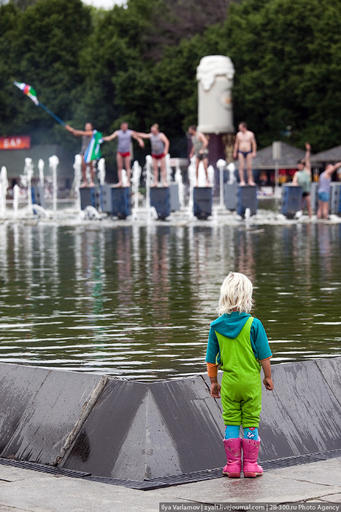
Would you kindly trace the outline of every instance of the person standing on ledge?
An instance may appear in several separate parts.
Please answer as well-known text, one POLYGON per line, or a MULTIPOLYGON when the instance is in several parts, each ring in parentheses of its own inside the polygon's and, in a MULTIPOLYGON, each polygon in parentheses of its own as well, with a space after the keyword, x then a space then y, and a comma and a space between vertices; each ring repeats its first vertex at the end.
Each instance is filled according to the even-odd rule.
POLYGON ((333 174, 337 169, 341 167, 341 162, 339 162, 334 165, 328 164, 324 172, 322 172, 319 178, 318 191, 318 205, 317 218, 322 219, 328 219, 329 211, 329 205, 331 182, 331 178, 333 174))
POLYGON ((257 148, 255 136, 253 132, 248 130, 246 122, 241 122, 239 125, 239 130, 236 136, 234 148, 233 158, 236 160, 238 157, 239 164, 239 168, 240 186, 245 186, 244 172, 245 164, 246 164, 247 173, 248 179, 248 185, 255 186, 252 173, 252 160, 256 155, 257 148))
POLYGON ((263 472, 262 467, 257 464, 258 453, 260 445, 258 430, 262 401, 260 369, 263 368, 264 376, 263 382, 266 389, 273 390, 274 386, 272 381, 270 359, 272 355, 265 330, 261 322, 249 314, 253 306, 252 297, 253 287, 251 281, 243 274, 235 272, 230 272, 223 282, 221 287, 218 311, 220 315, 210 326, 206 358, 208 374, 211 382, 210 393, 213 398, 219 398, 221 390, 221 395, 225 432, 224 445, 227 458, 227 463, 223 470, 223 474, 231 478, 239 478, 241 471, 241 450, 243 450, 243 467, 244 477, 252 477, 261 476, 263 472), (223 370, 222 385, 218 384, 217 375, 218 365, 223 370), (244 432, 243 439, 238 436, 242 424, 244 432))
POLYGON ((203 133, 197 131, 197 126, 193 125, 189 127, 188 132, 191 137, 192 143, 192 148, 189 156, 190 160, 195 154, 196 160, 196 186, 198 186, 198 180, 199 168, 200 162, 203 162, 205 172, 206 176, 206 182, 208 187, 210 185, 208 177, 208 140, 203 133))
POLYGON ((160 162, 161 174, 161 179, 163 188, 168 186, 167 177, 166 160, 166 156, 169 152, 169 140, 164 133, 159 131, 159 125, 156 123, 151 126, 151 130, 149 134, 145 133, 138 133, 137 135, 142 138, 150 139, 154 176, 154 181, 153 185, 155 188, 158 184, 158 172, 159 164, 160 162))
POLYGON ((117 137, 118 139, 117 155, 116 155, 118 174, 118 182, 115 187, 122 187, 122 175, 123 165, 127 173, 128 185, 129 187, 130 185, 131 169, 130 165, 131 157, 131 148, 132 138, 136 139, 141 147, 144 147, 144 142, 138 135, 136 131, 129 129, 128 122, 122 122, 119 130, 114 131, 110 136, 103 137, 103 141, 111 141, 117 137))
POLYGON ((310 196, 312 176, 311 169, 310 157, 311 147, 309 143, 305 144, 306 151, 305 158, 298 162, 298 170, 295 174, 293 180, 293 184, 302 187, 302 210, 304 207, 304 203, 306 202, 309 217, 311 218, 312 216, 311 196, 310 196))
MULTIPOLYGON (((95 130, 90 122, 86 122, 84 130, 77 130, 73 128, 69 125, 66 125, 66 130, 78 137, 82 137, 82 141, 81 150, 80 154, 82 155, 82 182, 81 187, 86 187, 87 185, 86 168, 88 164, 90 168, 90 181, 89 186, 92 187, 94 186, 94 162, 101 157, 95 152, 89 151, 92 140, 94 135, 100 133, 95 130)), ((97 145, 99 142, 97 140, 97 145)), ((99 151, 99 145, 98 148, 99 151)))

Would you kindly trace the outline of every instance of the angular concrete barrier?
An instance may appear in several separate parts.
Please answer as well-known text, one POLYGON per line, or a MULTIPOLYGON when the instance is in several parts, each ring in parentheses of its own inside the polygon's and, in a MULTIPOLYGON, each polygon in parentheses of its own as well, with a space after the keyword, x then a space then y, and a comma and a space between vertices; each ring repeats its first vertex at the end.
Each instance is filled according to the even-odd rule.
MULTIPOLYGON (((204 479, 220 474, 225 458, 222 442, 224 431, 220 401, 210 398, 208 378, 202 375, 174 380, 146 383, 73 372, 52 371, 36 368, 2 364, 0 368, 0 383, 3 399, 0 405, 0 456, 57 465, 64 470, 72 470, 134 487, 145 488, 187 481, 204 479)), ((311 361, 273 365, 274 392, 263 391, 263 406, 260 430, 262 445, 260 460, 271 465, 272 461, 288 463, 332 456, 341 453, 340 427, 341 423, 341 357, 311 361)))
POLYGON ((192 378, 170 381, 161 381, 149 384, 116 380, 110 381, 85 422, 74 445, 63 464, 67 468, 123 480, 145 480, 215 468, 225 462, 221 442, 221 413, 218 404, 209 396, 207 387, 202 376, 192 378))
POLYGON ((0 457, 37 462, 44 464, 55 465, 64 456, 65 452, 76 437, 79 429, 104 386, 107 378, 95 375, 44 369, 19 365, 5 364, 0 364, 0 387, 1 391, 0 414, 0 457))

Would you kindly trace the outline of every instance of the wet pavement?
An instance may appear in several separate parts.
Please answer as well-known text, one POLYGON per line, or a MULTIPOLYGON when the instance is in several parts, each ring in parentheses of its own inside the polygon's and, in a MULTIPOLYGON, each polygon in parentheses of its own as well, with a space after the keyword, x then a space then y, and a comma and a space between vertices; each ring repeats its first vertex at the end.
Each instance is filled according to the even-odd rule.
POLYGON ((255 502, 270 503, 294 503, 298 502, 328 504, 336 504, 341 502, 341 457, 322 461, 268 471, 260 478, 253 480, 249 479, 231 480, 224 478, 148 491, 142 491, 81 479, 53 475, 0 464, 0 512, 131 512, 154 512, 159 510, 160 502, 170 502, 190 504, 239 503, 255 502))

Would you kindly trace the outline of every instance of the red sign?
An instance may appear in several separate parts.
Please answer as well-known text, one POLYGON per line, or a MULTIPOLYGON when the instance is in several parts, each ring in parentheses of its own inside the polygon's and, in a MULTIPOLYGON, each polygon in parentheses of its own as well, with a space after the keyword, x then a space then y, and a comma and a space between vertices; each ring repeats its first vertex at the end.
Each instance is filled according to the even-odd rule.
POLYGON ((9 150, 26 149, 30 149, 31 143, 30 137, 28 136, 11 136, 9 137, 0 137, 0 150, 9 150))

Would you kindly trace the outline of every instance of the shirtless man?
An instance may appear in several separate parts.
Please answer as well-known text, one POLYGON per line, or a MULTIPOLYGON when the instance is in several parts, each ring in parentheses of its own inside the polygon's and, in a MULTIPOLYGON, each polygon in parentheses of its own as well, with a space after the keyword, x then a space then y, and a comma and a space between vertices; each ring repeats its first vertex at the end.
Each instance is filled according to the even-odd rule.
POLYGON ((131 140, 132 138, 136 139, 141 147, 144 147, 144 142, 134 130, 130 130, 127 122, 122 122, 119 130, 115 130, 110 136, 103 137, 103 141, 111 141, 117 137, 118 139, 117 155, 116 156, 118 172, 118 182, 115 187, 122 187, 122 175, 123 165, 127 173, 128 182, 128 186, 130 186, 131 167, 130 168, 131 152, 130 154, 131 146, 131 140))
POLYGON ((250 185, 255 186, 252 174, 252 160, 256 155, 257 146, 254 133, 248 130, 246 122, 241 122, 239 125, 239 132, 237 133, 234 147, 234 151, 233 158, 239 160, 239 168, 240 186, 245 186, 244 174, 245 162, 247 167, 248 183, 250 185))
MULTIPOLYGON (((93 128, 92 123, 86 122, 84 130, 77 130, 73 128, 69 125, 66 125, 66 129, 75 136, 82 137, 81 156, 82 154, 82 182, 81 187, 86 187, 87 183, 86 170, 87 164, 85 160, 85 154, 88 148, 95 130, 93 128)), ((89 186, 92 187, 94 186, 94 164, 95 160, 91 160, 89 163, 90 171, 90 177, 91 175, 89 186)))
POLYGON ((189 127, 188 132, 191 137, 192 143, 192 149, 189 156, 190 160, 195 154, 196 160, 196 184, 198 187, 198 176, 199 166, 201 161, 203 162, 206 178, 207 186, 209 186, 208 171, 208 140, 203 133, 197 131, 197 126, 193 125, 189 127))
POLYGON ((158 184, 158 168, 160 162, 161 172, 162 187, 167 187, 168 185, 167 181, 166 158, 165 158, 169 151, 169 141, 165 134, 159 131, 159 125, 156 123, 151 126, 151 130, 149 134, 145 133, 138 133, 137 135, 142 138, 150 139, 151 145, 152 160, 153 164, 154 178, 153 186, 156 187, 158 184))

